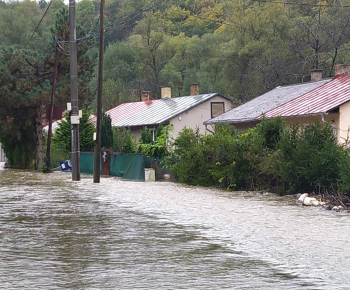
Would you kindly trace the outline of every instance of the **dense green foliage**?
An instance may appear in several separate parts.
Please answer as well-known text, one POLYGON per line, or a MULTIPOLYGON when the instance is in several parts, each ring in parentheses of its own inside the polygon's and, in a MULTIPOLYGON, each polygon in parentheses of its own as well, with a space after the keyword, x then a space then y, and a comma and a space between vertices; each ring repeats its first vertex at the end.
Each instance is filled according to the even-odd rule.
MULTIPOLYGON (((332 76, 335 63, 345 63, 350 60, 347 51, 350 44, 350 0, 311 0, 306 3, 298 0, 292 0, 285 4, 276 1, 204 0, 167 0, 163 1, 143 0, 134 1, 124 0, 107 0, 106 5, 106 15, 105 58, 103 86, 103 107, 105 111, 121 103, 139 100, 141 90, 151 91, 152 98, 160 98, 160 86, 172 86, 173 96, 189 95, 189 84, 200 83, 200 92, 205 93, 218 91, 238 102, 246 101, 277 86, 310 80, 310 70, 316 68, 324 69, 324 76, 332 76)), ((48 6, 45 0, 38 2, 28 1, 2 3, 0 18, 0 43, 6 46, 17 46, 35 50, 42 59, 50 52, 47 48, 52 42, 50 30, 54 23, 54 15, 66 5, 59 1, 54 1, 42 23, 30 39, 32 32, 48 6)), ((82 0, 77 5, 77 24, 82 26, 88 35, 95 37, 99 31, 99 2, 95 0, 82 0)), ((97 87, 97 72, 94 77, 89 77, 89 85, 84 88, 94 89, 97 87)), ((92 56, 97 50, 97 44, 88 54, 92 56)))
POLYGON ((274 120, 264 120, 257 127, 239 135, 227 125, 221 125, 217 127, 214 135, 201 135, 197 132, 189 129, 184 129, 175 141, 176 148, 173 153, 166 161, 167 165, 172 168, 176 178, 180 181, 193 185, 216 186, 238 190, 267 190, 283 194, 301 191, 323 191, 329 189, 348 190, 350 186, 349 180, 350 172, 350 157, 347 151, 337 144, 331 125, 317 122, 304 127, 296 125, 289 128, 281 118, 274 120))
POLYGON ((350 42, 349 1, 328 0, 324 1, 312 0, 306 5, 299 0, 291 1, 285 4, 274 1, 204 0, 189 1, 185 0, 155 2, 148 0, 134 1, 112 0, 107 3, 108 36, 105 59, 107 64, 104 77, 104 110, 121 102, 138 100, 141 89, 150 91, 153 98, 160 98, 160 87, 166 85, 172 87, 173 96, 181 96, 189 94, 189 84, 200 83, 200 93, 214 92, 218 91, 238 102, 246 101, 277 86, 306 81, 310 80, 310 69, 322 68, 325 76, 332 76, 335 63, 345 63, 350 60, 347 51, 350 42))
MULTIPOLYGON (((103 88, 103 111, 122 103, 140 100, 141 90, 151 91, 151 98, 160 98, 160 86, 171 86, 173 97, 188 95, 190 83, 199 83, 200 93, 219 92, 240 104, 277 86, 309 81, 311 69, 323 69, 323 76, 333 76, 335 63, 346 63, 350 61, 348 50, 350 46, 350 0, 311 0, 306 2, 299 0, 284 1, 224 0, 107 0, 106 5, 106 24, 103 88)), ((0 140, 3 144, 11 165, 23 167, 33 166, 32 158, 41 156, 41 127, 45 104, 49 103, 53 75, 55 42, 59 40, 60 48, 55 104, 64 105, 69 98, 69 40, 68 7, 60 0, 50 2, 26 0, 18 1, 0 2, 0 140)), ((97 86, 97 71, 96 60, 100 2, 93 0, 81 0, 77 5, 77 17, 79 101, 80 106, 95 106, 94 93, 97 86)), ((239 144, 244 148, 250 144, 251 140, 240 139, 239 144)), ((237 153, 236 158, 254 158, 247 153, 237 153)), ((227 183, 238 186, 242 179, 232 180, 227 183)), ((129 138, 127 142, 129 150, 133 151, 133 141, 129 138)), ((222 134, 223 141, 228 142, 226 135, 222 134)), ((267 165, 272 166, 271 155, 267 165)), ((201 152, 209 156, 213 152, 201 152)), ((114 145, 122 150, 123 145, 114 145)), ((237 166, 231 163, 232 170, 237 166)))
POLYGON ((152 131, 145 127, 141 130, 141 138, 139 142, 139 152, 151 157, 163 158, 169 154, 169 148, 170 134, 173 130, 172 125, 163 126, 161 123, 157 128, 154 142, 152 139, 152 131))
MULTIPOLYGON (((62 142, 51 142, 50 153, 50 164, 51 169, 54 169, 59 167, 60 166, 60 162, 67 160, 71 158, 71 150, 67 151, 67 150, 66 146, 62 146, 62 142)), ((48 135, 47 132, 43 131, 42 142, 43 140, 43 160, 45 160, 45 162, 41 163, 38 169, 39 171, 43 172, 48 173, 48 168, 46 162, 47 143, 47 139, 48 135)))
POLYGON ((113 132, 112 128, 111 119, 109 115, 107 115, 104 113, 103 115, 102 113, 102 117, 101 136, 101 148, 104 148, 109 149, 113 147, 113 132))
MULTIPOLYGON (((38 167, 42 159, 42 124, 45 111, 45 105, 50 103, 50 99, 52 88, 56 41, 59 42, 59 56, 55 95, 55 104, 64 106, 69 99, 70 93, 69 58, 69 17, 67 8, 61 1, 54 1, 42 22, 40 26, 37 26, 44 13, 45 1, 38 3, 34 1, 26 1, 22 2, 15 1, 11 2, 1 2, 0 17, 0 89, 1 93, 0 104, 0 140, 4 145, 5 153, 9 158, 10 166, 19 168, 38 167)), ((93 41, 85 40, 78 44, 79 88, 79 101, 91 103, 91 88, 87 85, 90 81, 94 68, 94 57, 87 53, 93 41)), ((77 25, 77 37, 86 37, 85 31, 77 25)))
POLYGON ((117 152, 130 153, 136 153, 137 149, 136 150, 135 140, 131 134, 130 131, 122 127, 113 127, 113 151, 117 152))
MULTIPOLYGON (((91 114, 91 110, 83 109, 82 117, 80 120, 79 128, 80 142, 80 152, 88 152, 93 151, 95 145, 95 141, 93 139, 93 133, 95 132, 95 128, 93 124, 89 120, 91 114)), ((64 151, 67 153, 71 152, 71 141, 72 136, 71 129, 70 116, 68 115, 60 121, 52 139, 53 146, 64 148, 64 151)))

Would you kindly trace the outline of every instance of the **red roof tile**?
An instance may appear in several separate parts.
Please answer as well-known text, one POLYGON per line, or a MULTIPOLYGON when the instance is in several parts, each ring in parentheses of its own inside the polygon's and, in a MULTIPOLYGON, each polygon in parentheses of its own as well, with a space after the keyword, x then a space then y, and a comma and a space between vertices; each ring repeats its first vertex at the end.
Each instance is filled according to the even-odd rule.
MULTIPOLYGON (((350 75, 340 75, 335 77, 330 81, 317 88, 306 93, 296 98, 265 113, 265 117, 270 118, 279 116, 288 117, 304 115, 320 114, 328 112, 338 107, 344 103, 350 101, 350 75)), ((263 116, 261 115, 256 118, 260 118, 263 116)))
MULTIPOLYGON (((112 125, 117 122, 126 118, 136 113, 145 109, 151 105, 161 100, 151 100, 149 101, 134 102, 128 103, 123 103, 105 112, 106 114, 110 116, 112 121, 112 125)), ((95 117, 91 119, 91 123, 96 121, 96 117, 95 117)))

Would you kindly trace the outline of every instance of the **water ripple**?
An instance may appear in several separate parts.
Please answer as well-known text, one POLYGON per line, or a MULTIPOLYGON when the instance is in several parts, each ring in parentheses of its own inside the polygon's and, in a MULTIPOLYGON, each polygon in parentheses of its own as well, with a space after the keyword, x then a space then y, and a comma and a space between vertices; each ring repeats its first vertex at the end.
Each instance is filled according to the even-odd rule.
POLYGON ((0 172, 0 256, 0 285, 9 289, 301 289, 347 289, 350 284, 348 241, 350 237, 349 216, 313 208, 302 207, 293 198, 242 192, 233 193, 166 182, 147 183, 127 181, 111 178, 102 178, 100 184, 92 184, 92 176, 84 175, 81 182, 72 182, 69 174, 58 173, 47 175, 33 172, 4 170, 0 172))

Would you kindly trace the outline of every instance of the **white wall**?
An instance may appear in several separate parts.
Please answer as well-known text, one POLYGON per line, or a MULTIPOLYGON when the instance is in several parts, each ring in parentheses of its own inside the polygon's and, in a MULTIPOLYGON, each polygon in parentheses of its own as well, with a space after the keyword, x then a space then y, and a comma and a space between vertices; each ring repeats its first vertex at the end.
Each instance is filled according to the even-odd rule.
POLYGON ((338 141, 341 143, 345 143, 350 141, 350 134, 349 130, 350 124, 350 102, 347 102, 339 107, 339 119, 338 124, 336 124, 338 128, 338 141))
POLYGON ((233 106, 232 102, 229 100, 220 96, 216 96, 206 101, 171 119, 170 122, 174 127, 173 136, 176 138, 181 131, 186 127, 189 128, 194 129, 198 127, 201 134, 209 133, 205 128, 204 122, 211 119, 211 102, 224 102, 224 108, 225 112, 231 109, 233 106))

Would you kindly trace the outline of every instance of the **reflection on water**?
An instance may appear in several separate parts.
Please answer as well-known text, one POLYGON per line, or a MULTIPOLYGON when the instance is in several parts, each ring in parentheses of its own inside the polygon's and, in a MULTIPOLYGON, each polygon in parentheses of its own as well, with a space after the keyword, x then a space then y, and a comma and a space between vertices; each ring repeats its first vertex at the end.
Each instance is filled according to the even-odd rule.
POLYGON ((350 282, 349 231, 349 215, 300 206, 293 198, 266 196, 244 193, 233 193, 187 186, 166 182, 151 183, 124 181, 112 178, 102 178, 100 184, 92 184, 92 176, 84 176, 81 182, 72 182, 70 174, 58 173, 46 175, 34 172, 5 170, 0 172, 0 286, 10 289, 323 289, 349 289, 350 282))

